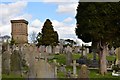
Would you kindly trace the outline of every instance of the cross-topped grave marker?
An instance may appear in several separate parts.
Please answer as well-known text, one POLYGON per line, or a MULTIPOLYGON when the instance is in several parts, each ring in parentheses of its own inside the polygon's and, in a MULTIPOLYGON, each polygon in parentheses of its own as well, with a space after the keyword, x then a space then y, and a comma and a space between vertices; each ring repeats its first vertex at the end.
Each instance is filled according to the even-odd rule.
POLYGON ((73 60, 73 65, 72 63, 73 67, 73 78, 77 78, 77 70, 76 66, 80 65, 77 63, 76 64, 76 60, 73 60))

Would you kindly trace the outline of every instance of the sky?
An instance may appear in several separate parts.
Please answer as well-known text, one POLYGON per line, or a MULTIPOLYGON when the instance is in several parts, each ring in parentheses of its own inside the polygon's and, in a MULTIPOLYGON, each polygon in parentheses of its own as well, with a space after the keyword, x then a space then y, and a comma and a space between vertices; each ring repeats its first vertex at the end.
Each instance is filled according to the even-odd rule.
MULTIPOLYGON (((28 27, 28 35, 29 35, 33 32, 36 32, 36 34, 41 31, 43 25, 46 20, 46 19, 50 19, 52 23, 53 27, 54 25, 54 30, 58 32, 59 38, 60 39, 68 39, 77 40, 81 45, 82 41, 79 39, 78 39, 75 33, 76 21, 75 17, 76 13, 76 11, 78 4, 78 0, 70 0, 68 3, 67 0, 38 0, 40 1, 36 0, 32 1, 33 0, 28 1, 24 0, 6 0, 7 1, 2 1, 0 4, 0 35, 2 36, 7 35, 11 36, 11 25, 10 20, 24 19, 28 21, 29 22, 28 27)), ((30 37, 29 39, 30 42, 30 37)), ((27 36, 29 37, 31 36, 27 36)))

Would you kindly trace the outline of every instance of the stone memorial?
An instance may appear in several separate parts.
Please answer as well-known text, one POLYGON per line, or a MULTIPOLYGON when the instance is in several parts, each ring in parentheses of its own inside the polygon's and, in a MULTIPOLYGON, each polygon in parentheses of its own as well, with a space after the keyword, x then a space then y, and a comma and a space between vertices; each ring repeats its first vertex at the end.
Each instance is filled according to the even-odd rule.
POLYGON ((76 66, 80 65, 76 63, 76 60, 73 60, 73 65, 72 63, 73 67, 73 78, 77 78, 78 74, 77 76, 77 70, 76 66))
POLYGON ((60 47, 57 45, 55 48, 55 54, 61 53, 60 52, 60 47))
POLYGON ((70 68, 66 74, 67 79, 68 78, 72 78, 72 74, 70 68))
POLYGON ((7 74, 9 75, 10 71, 10 60, 11 52, 10 51, 6 51, 2 53, 2 73, 7 74))
POLYGON ((118 64, 120 67, 120 47, 118 49, 117 47, 115 51, 116 57, 116 66, 118 64))
POLYGON ((112 55, 115 53, 114 47, 113 47, 109 50, 109 54, 112 55))
POLYGON ((60 44, 60 53, 63 53, 63 49, 64 49, 62 44, 60 44))
POLYGON ((11 55, 10 59, 11 61, 11 66, 10 64, 11 71, 13 74, 17 74, 21 75, 22 62, 21 57, 19 51, 16 50, 15 49, 11 55))
POLYGON ((84 78, 89 79, 89 74, 88 67, 86 65, 82 65, 80 71, 79 76, 78 74, 78 78, 84 78))
POLYGON ((66 51, 66 65, 69 66, 71 65, 72 61, 72 50, 70 46, 67 46, 66 51))
POLYGON ((52 47, 51 46, 47 46, 46 49, 46 53, 51 54, 52 52, 52 47))
POLYGON ((89 48, 86 48, 86 52, 88 55, 89 51, 89 48))
POLYGON ((57 77, 57 62, 54 58, 53 63, 54 61, 54 69, 55 77, 57 77))
POLYGON ((61 72, 66 73, 66 70, 65 65, 62 64, 59 69, 60 71, 61 72))

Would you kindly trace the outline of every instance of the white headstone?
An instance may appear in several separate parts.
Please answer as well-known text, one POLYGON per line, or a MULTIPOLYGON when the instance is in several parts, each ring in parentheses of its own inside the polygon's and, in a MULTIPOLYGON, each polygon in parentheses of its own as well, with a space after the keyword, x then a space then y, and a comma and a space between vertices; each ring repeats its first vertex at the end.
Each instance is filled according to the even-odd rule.
POLYGON ((61 47, 57 46, 55 48, 55 54, 60 53, 60 48, 61 47))
POLYGON ((76 75, 76 60, 74 60, 73 63, 73 75, 76 75))
POLYGON ((86 56, 86 52, 87 51, 83 50, 83 56, 86 56))
POLYGON ((50 54, 51 52, 52 54, 52 47, 51 46, 47 46, 46 48, 46 52, 50 54))
POLYGON ((87 53, 89 53, 89 48, 85 48, 87 49, 87 53))
POLYGON ((72 48, 69 46, 67 46, 66 51, 67 52, 72 52, 72 48))

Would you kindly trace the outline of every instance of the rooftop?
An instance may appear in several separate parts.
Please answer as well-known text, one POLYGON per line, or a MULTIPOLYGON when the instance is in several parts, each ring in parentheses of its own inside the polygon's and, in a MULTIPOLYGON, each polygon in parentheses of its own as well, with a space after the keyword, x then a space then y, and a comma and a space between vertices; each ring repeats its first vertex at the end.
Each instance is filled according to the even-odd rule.
POLYGON ((11 23, 24 23, 28 24, 28 21, 24 20, 25 19, 22 19, 18 20, 11 20, 11 23))

